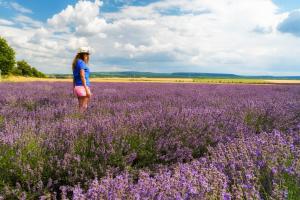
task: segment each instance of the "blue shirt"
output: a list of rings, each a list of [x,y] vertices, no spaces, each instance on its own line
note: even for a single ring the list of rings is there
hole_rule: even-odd
[[[83,60],[79,59],[78,59],[76,63],[76,64],[75,68],[73,72],[73,76],[75,81],[75,86],[83,86],[82,79],[81,81],[80,74],[80,70],[83,69],[85,73],[85,78],[87,87],[88,86],[90,86],[89,75],[90,75],[90,71],[88,67]]]

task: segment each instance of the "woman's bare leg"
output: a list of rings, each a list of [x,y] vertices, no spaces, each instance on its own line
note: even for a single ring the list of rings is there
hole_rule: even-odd
[[[90,98],[89,97],[85,97],[83,101],[83,106],[85,110],[87,109]]]
[[[79,107],[79,111],[81,111],[85,110],[84,107],[84,105],[85,97],[78,97]]]

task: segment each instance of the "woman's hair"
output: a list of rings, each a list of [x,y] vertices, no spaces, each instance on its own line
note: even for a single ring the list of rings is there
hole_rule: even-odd
[[[78,53],[73,60],[72,64],[72,68],[73,72],[76,66],[76,62],[77,64],[78,59],[80,59],[84,61],[84,54],[86,53]],[[88,57],[87,64],[89,61],[89,55]]]

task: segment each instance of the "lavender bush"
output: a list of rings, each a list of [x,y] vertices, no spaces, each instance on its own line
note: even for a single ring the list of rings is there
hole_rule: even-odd
[[[100,182],[96,179],[92,182],[86,193],[78,186],[73,189],[74,193],[74,199],[265,199],[269,198],[280,199],[295,199],[299,198],[299,188],[295,191],[289,191],[289,178],[294,180],[293,184],[299,184],[299,176],[300,168],[294,164],[299,163],[299,146],[295,146],[295,141],[293,137],[285,135],[277,131],[270,133],[263,133],[259,135],[250,137],[244,136],[226,144],[218,144],[216,148],[210,148],[209,152],[209,156],[194,161],[188,164],[179,163],[169,169],[162,170],[151,177],[149,173],[141,171],[137,184],[127,172],[114,178],[110,176],[101,179]],[[269,140],[271,136],[274,140]],[[291,185],[295,187],[300,185]]]
[[[299,152],[300,138],[299,134],[300,118],[300,86],[266,85],[207,85],[185,84],[133,83],[93,83],[93,97],[87,114],[77,113],[77,99],[73,97],[71,85],[67,83],[1,83],[0,88],[0,195],[4,198],[36,198],[113,199],[268,199],[292,199],[299,194],[299,175],[300,169]]]

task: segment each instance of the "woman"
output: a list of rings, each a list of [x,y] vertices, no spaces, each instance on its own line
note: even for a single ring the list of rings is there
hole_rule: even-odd
[[[79,109],[80,111],[84,111],[87,109],[89,100],[91,96],[90,85],[89,77],[90,71],[87,65],[89,62],[89,57],[90,53],[88,47],[82,47],[80,48],[79,48],[78,52],[74,59],[72,64],[73,74],[73,82],[74,92],[75,94],[78,98],[79,105]]]

